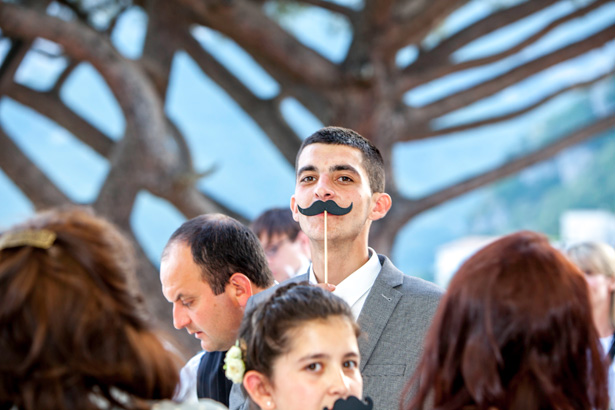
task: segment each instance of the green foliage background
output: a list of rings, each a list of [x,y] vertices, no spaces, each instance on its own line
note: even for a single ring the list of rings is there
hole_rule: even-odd
[[[470,226],[473,233],[479,234],[498,235],[521,229],[531,229],[540,231],[555,239],[559,239],[559,226],[561,213],[571,209],[599,209],[615,213],[615,135],[611,131],[580,145],[576,149],[586,151],[581,155],[572,155],[562,160],[561,155],[520,174],[494,185],[488,192],[487,198],[472,216]],[[520,151],[529,149],[531,145],[545,143],[557,137],[566,130],[580,126],[593,119],[596,115],[591,103],[592,95],[588,92],[582,92],[586,94],[567,110],[545,122],[535,136],[531,136],[526,139]],[[615,104],[615,84],[610,83],[603,99],[610,104]],[[560,168],[573,165],[577,170],[572,177],[565,178]]]

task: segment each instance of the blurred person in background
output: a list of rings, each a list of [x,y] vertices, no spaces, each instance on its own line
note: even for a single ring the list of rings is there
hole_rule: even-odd
[[[158,401],[172,398],[179,379],[179,363],[177,358],[166,349],[148,318],[137,284],[132,246],[111,223],[95,216],[88,208],[72,207],[44,212],[0,235],[0,381],[0,409],[45,410],[151,409],[187,408],[168,401]],[[189,408],[194,409],[219,409],[218,403],[202,402]]]
[[[597,331],[593,325],[589,292],[582,274],[565,256],[551,246],[545,236],[525,231],[503,237],[480,250],[463,264],[450,283],[426,337],[425,349],[418,368],[406,390],[406,398],[400,405],[400,409],[451,409],[536,410],[540,409],[579,410],[608,408],[606,365],[599,348]],[[412,388],[418,388],[418,393],[413,399],[409,394]]]
[[[301,230],[299,223],[294,220],[290,208],[275,208],[266,211],[253,221],[251,228],[259,239],[265,251],[268,263],[275,279],[279,283],[301,274],[307,273],[310,265],[310,254],[309,239]]]
[[[611,363],[609,367],[609,391],[611,408],[615,408],[615,367],[612,362],[615,355],[615,340],[614,336],[615,326],[613,310],[614,306],[613,294],[615,290],[615,249],[606,243],[596,242],[585,242],[571,245],[566,252],[569,258],[583,271],[590,293],[594,325],[598,332],[603,349]]]

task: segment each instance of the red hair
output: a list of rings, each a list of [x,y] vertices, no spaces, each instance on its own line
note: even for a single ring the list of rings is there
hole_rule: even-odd
[[[0,390],[0,409],[16,408],[22,410],[63,409],[96,410],[104,407],[137,410],[151,408],[151,400],[172,398],[179,379],[178,360],[165,348],[147,314],[141,293],[137,289],[136,276],[132,246],[116,227],[85,208],[69,207],[40,213],[12,231],[49,230],[57,236],[48,250],[27,244],[0,250]]]
[[[433,407],[438,410],[457,409],[467,406],[485,410],[494,407],[500,409],[608,409],[606,364],[603,360],[598,337],[593,325],[587,286],[581,272],[559,252],[550,246],[546,237],[532,232],[524,231],[501,238],[481,250],[464,263],[452,280],[425,339],[425,351],[415,374],[406,389],[400,409],[422,409],[428,401],[433,400]]]

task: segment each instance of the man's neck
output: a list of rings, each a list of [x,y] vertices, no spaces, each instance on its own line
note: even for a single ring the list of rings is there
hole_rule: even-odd
[[[366,263],[369,258],[369,254],[367,245],[367,241],[352,241],[354,242],[330,244],[327,254],[328,264],[328,283],[337,285]],[[312,267],[318,282],[325,283],[325,277],[324,242],[311,243],[312,261]]]

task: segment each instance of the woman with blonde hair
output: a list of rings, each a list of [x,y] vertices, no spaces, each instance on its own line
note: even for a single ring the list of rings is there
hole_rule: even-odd
[[[593,320],[595,326],[598,332],[603,349],[611,363],[609,367],[609,391],[611,407],[615,409],[615,365],[613,361],[615,354],[615,329],[614,306],[615,276],[615,249],[606,243],[598,242],[583,242],[570,246],[566,251],[568,256],[579,268],[583,273],[589,289]]]
[[[142,297],[137,288],[132,247],[123,235],[110,223],[96,216],[88,208],[72,207],[42,213],[0,235],[0,404],[0,409],[29,410],[92,410],[168,408],[170,403],[157,401],[172,398],[179,379],[179,364],[176,358],[166,350],[146,314]]]

